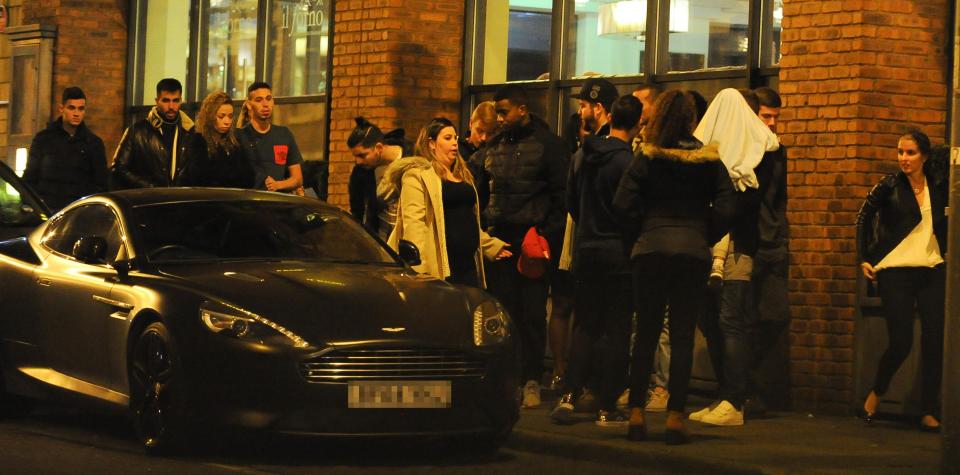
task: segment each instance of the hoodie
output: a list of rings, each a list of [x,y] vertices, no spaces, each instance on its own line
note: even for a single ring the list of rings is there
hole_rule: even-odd
[[[568,211],[576,223],[576,249],[574,255],[574,268],[578,258],[602,261],[613,265],[627,260],[622,222],[615,213],[613,206],[613,198],[621,178],[633,160],[633,154],[629,144],[617,138],[608,136],[589,136],[584,139],[583,146],[573,157],[567,183],[566,202]]]

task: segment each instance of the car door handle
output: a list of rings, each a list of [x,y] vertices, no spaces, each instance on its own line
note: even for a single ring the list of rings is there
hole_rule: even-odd
[[[52,285],[52,281],[50,279],[44,278],[36,278],[36,283],[42,286],[50,287]]]
[[[93,300],[114,307],[124,310],[131,310],[134,306],[134,305],[111,299],[97,295],[92,295]]]

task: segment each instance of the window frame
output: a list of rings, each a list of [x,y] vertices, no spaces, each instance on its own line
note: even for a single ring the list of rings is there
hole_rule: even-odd
[[[98,267],[109,267],[115,260],[106,262],[99,264],[85,263],[78,260],[72,255],[55,248],[47,242],[47,238],[68,218],[75,214],[94,207],[106,208],[113,216],[120,242],[115,256],[131,256],[128,246],[127,234],[121,216],[113,206],[105,202],[96,201],[94,202],[86,203],[70,208],[54,217],[53,219],[47,222],[40,238],[40,245],[46,250],[60,258],[87,265]]]
[[[769,37],[773,11],[773,0],[748,0],[748,39],[747,64],[741,68],[689,71],[666,71],[669,61],[669,16],[670,0],[649,0],[647,4],[646,44],[652,46],[645,49],[643,73],[631,75],[603,76],[616,85],[667,85],[671,83],[718,79],[743,79],[743,87],[754,88],[770,84],[771,80],[779,75],[779,65],[764,65],[762,59],[767,52],[761,40]],[[575,17],[575,5],[573,0],[553,0],[553,18],[551,36],[550,79],[537,81],[515,81],[492,84],[481,84],[484,51],[478,33],[484,31],[485,8],[483,0],[467,0],[465,8],[464,60],[461,115],[462,119],[461,127],[468,127],[470,115],[477,102],[477,95],[494,91],[506,84],[519,84],[532,89],[547,89],[547,121],[556,132],[562,130],[565,113],[563,91],[582,86],[583,79],[561,77],[566,63],[572,59],[564,57],[564,45]]]

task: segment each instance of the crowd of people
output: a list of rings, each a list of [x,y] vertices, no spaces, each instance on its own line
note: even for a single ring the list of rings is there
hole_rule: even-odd
[[[625,427],[629,440],[646,438],[646,412],[667,411],[666,440],[670,445],[688,442],[686,419],[719,426],[742,426],[747,416],[762,414],[770,398],[756,369],[773,354],[789,323],[788,291],[787,154],[775,133],[782,100],[772,88],[722,90],[709,102],[697,91],[663,90],[647,84],[624,96],[606,78],[590,77],[577,94],[579,108],[562,138],[530,111],[527,93],[521,85],[505,85],[472,112],[468,133],[460,135],[451,119],[437,118],[425,125],[412,143],[401,129],[385,132],[361,116],[346,141],[355,162],[348,184],[351,216],[397,251],[404,240],[415,245],[421,254],[415,270],[456,284],[486,288],[506,307],[521,345],[522,408],[541,406],[547,341],[555,358],[549,385],[560,394],[550,416],[558,424],[573,423],[575,410],[594,410],[600,427]],[[76,86],[63,91],[59,118],[34,138],[24,177],[54,209],[83,196],[108,189],[190,186],[234,187],[303,194],[303,160],[291,130],[272,123],[274,101],[269,83],[252,83],[238,115],[228,94],[216,91],[203,100],[195,122],[181,110],[182,87],[176,79],[159,81],[155,105],[144,118],[126,130],[108,169],[102,141],[83,125],[86,97]],[[914,130],[897,144],[901,172],[885,178],[870,194],[858,217],[858,240],[864,276],[878,281],[891,339],[863,408],[868,421],[911,346],[913,304],[918,304],[923,323],[923,428],[937,430],[943,319],[946,179],[930,158],[930,140]],[[686,402],[693,361],[694,332],[700,326],[720,388],[716,402],[687,415]]]

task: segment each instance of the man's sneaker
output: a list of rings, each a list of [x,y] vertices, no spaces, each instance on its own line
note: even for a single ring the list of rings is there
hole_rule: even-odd
[[[704,416],[714,410],[718,406],[720,401],[715,401],[708,406],[698,411],[692,413],[688,416],[689,420],[696,421],[701,421]]]
[[[596,421],[596,425],[602,427],[623,427],[629,425],[629,416],[625,413],[619,410],[608,411],[600,410]]]
[[[539,407],[541,403],[540,384],[534,380],[528,380],[523,389],[522,407],[527,408],[534,408]]]
[[[629,406],[630,388],[626,388],[617,399],[616,403],[618,407],[625,407]]]
[[[667,404],[669,400],[669,393],[667,389],[658,385],[650,394],[645,409],[648,412],[665,412],[667,408]]]
[[[702,423],[720,426],[740,426],[744,425],[743,412],[735,407],[729,402],[724,400],[713,410],[703,416],[700,420]]]
[[[597,403],[596,398],[592,391],[588,388],[583,388],[583,389],[579,397],[575,403],[575,408],[576,412],[585,413],[592,413],[597,411]]]
[[[566,425],[574,422],[574,403],[573,405],[574,398],[572,393],[567,393],[562,395],[557,405],[551,412],[551,418],[554,423],[559,424]]]
[[[551,380],[549,388],[552,391],[556,391],[558,392],[563,390],[565,382],[564,377],[560,375],[554,375]]]

